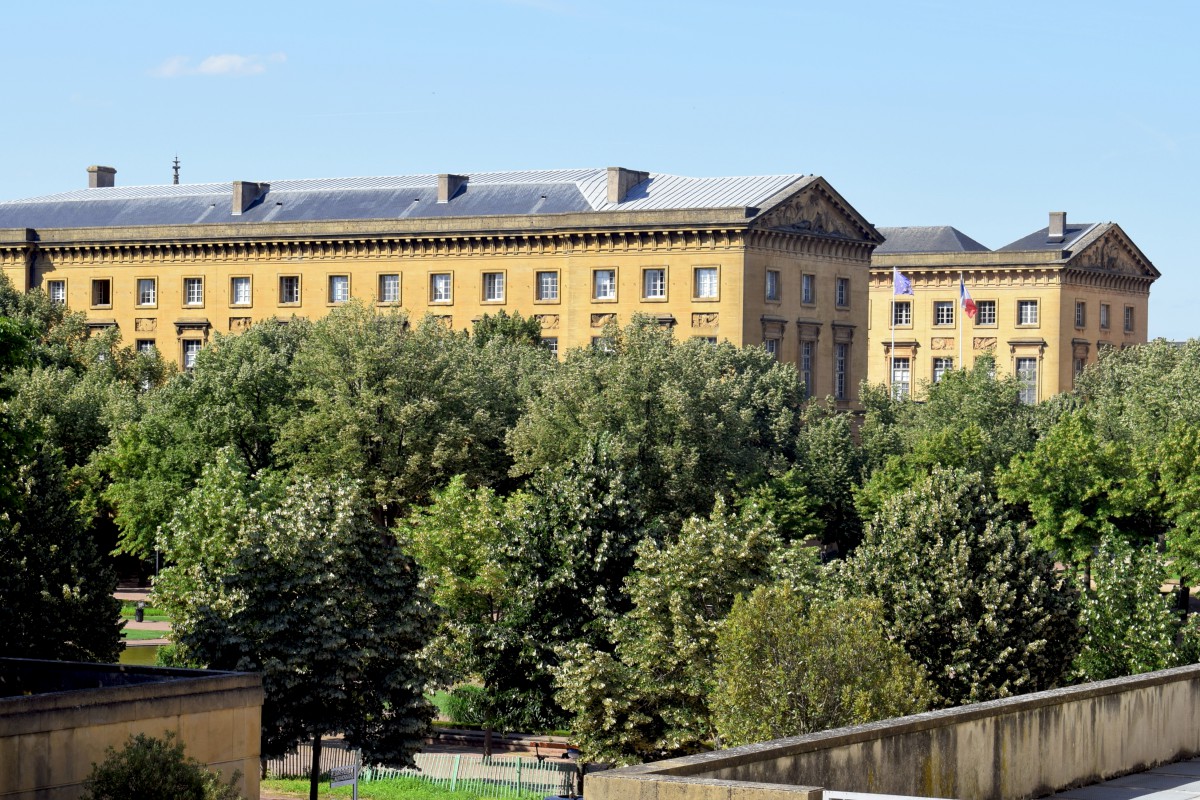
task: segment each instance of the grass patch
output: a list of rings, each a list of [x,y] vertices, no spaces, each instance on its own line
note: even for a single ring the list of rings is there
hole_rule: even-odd
[[[163,610],[155,607],[147,606],[144,610],[144,621],[170,621],[170,619]],[[120,612],[123,619],[131,620],[135,619],[136,613],[136,604],[132,601],[123,601],[122,607]]]
[[[447,691],[438,691],[426,696],[427,698],[437,709],[439,718],[445,720],[449,720],[448,707],[450,693]]]
[[[133,641],[149,640],[166,638],[167,631],[122,629],[122,635],[126,640]]]
[[[454,791],[413,778],[398,778],[359,784],[359,800],[496,800],[490,796],[480,795],[470,791]],[[269,779],[261,781],[261,788],[302,798],[308,798],[309,781],[304,779]],[[318,794],[322,798],[350,798],[352,786],[329,789],[328,780],[323,780]],[[513,794],[503,796],[506,800],[541,800],[542,794],[525,792],[519,795]]]

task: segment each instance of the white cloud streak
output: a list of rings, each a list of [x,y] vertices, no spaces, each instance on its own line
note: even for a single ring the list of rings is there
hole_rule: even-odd
[[[186,76],[249,76],[261,74],[267,71],[269,65],[286,62],[286,53],[275,53],[265,56],[255,55],[219,54],[206,57],[194,65],[188,56],[172,56],[150,71],[153,76],[164,78],[172,78]]]

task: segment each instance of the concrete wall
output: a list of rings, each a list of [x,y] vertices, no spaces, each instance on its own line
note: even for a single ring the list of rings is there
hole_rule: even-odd
[[[1200,754],[1200,664],[1186,667],[1040,693],[605,772],[589,776],[586,791],[589,800],[635,799],[640,800],[782,800],[801,796],[813,800],[820,789],[976,800],[1021,800]]]
[[[108,746],[120,749],[132,734],[143,733],[160,737],[167,731],[175,731],[185,746],[185,754],[228,776],[241,769],[244,797],[258,799],[262,690],[258,675],[2,659],[0,663],[1,687],[5,696],[0,696],[0,799],[11,800],[76,800],[94,763],[104,760]],[[86,683],[93,688],[71,688]]]

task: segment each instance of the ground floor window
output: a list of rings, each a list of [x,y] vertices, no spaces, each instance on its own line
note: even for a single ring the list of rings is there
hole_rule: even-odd
[[[1038,400],[1038,379],[1037,358],[1016,358],[1016,374],[1020,387],[1020,399],[1023,404],[1036,404]]]
[[[906,398],[910,395],[911,383],[911,360],[907,357],[894,357],[891,361],[892,385],[892,396],[898,399]]]
[[[933,379],[934,383],[940,382],[944,376],[946,372],[953,369],[953,359],[946,357],[938,357],[933,359]]]
[[[836,343],[835,348],[835,363],[834,380],[835,398],[839,400],[847,399],[847,392],[849,363],[849,353],[850,345],[846,343]]]

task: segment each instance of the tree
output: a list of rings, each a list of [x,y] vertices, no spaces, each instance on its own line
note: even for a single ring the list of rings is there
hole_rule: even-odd
[[[476,345],[482,347],[495,340],[501,340],[512,343],[536,346],[540,344],[541,336],[541,323],[535,316],[525,317],[518,312],[510,315],[502,309],[495,315],[485,314],[473,324],[473,339]]]
[[[1100,541],[1092,572],[1095,588],[1084,587],[1081,599],[1082,646],[1074,664],[1076,675],[1085,680],[1094,681],[1168,668],[1197,661],[1198,656],[1195,626],[1173,611],[1170,595],[1160,592],[1167,575],[1167,562],[1151,548],[1135,548],[1118,537],[1108,537]]]
[[[131,736],[121,751],[109,746],[104,762],[93,765],[92,772],[85,781],[82,800],[159,800],[166,797],[175,800],[240,800],[241,794],[235,789],[241,773],[235,772],[227,783],[222,783],[219,774],[209,771],[203,764],[185,755],[183,743],[177,741],[173,731],[167,731],[163,739],[141,734]]]
[[[708,706],[718,626],[738,596],[771,579],[782,545],[771,521],[755,503],[746,503],[736,514],[718,498],[709,519],[693,518],[684,523],[677,539],[659,544],[648,538],[639,546],[636,566],[626,582],[633,609],[607,620],[609,648],[579,641],[569,646],[563,665],[556,670],[560,702],[573,716],[572,731],[586,759],[629,763],[705,750],[716,736]],[[817,571],[811,551],[806,566],[811,580]]]
[[[723,745],[735,746],[926,711],[935,706],[938,699],[922,668],[916,664],[900,644],[889,639],[884,632],[882,611],[877,600],[854,598],[816,604],[790,586],[760,586],[747,597],[738,599],[718,630],[714,688],[711,697],[714,721]]]
[[[313,737],[314,766],[310,796],[316,798],[321,736],[338,730],[370,760],[409,766],[433,711],[423,697],[424,681],[416,656],[431,632],[431,610],[418,589],[415,567],[390,535],[373,524],[356,482],[341,478],[322,480],[267,471],[248,477],[228,450],[222,450],[178,508],[166,532],[166,555],[174,564],[162,573],[155,592],[174,620],[175,636],[189,657],[211,668],[261,672],[264,681],[263,754],[282,754],[304,738]]]
[[[1012,522],[1004,506],[993,498],[979,474],[934,467],[930,475],[888,499],[867,527],[864,542],[844,564],[844,579],[860,594],[877,598],[882,603],[887,629],[927,671],[939,695],[951,704],[981,701],[1050,688],[1061,683],[1078,648],[1076,595],[1045,553],[1034,548],[1025,526]]]
[[[778,363],[762,348],[737,349],[727,344],[713,346],[698,340],[679,341],[652,318],[637,315],[624,330],[611,325],[603,331],[612,352],[597,348],[573,350],[531,401],[507,439],[517,475],[531,475],[544,467],[567,463],[604,438],[608,449],[627,472],[640,478],[639,491],[647,517],[660,517],[676,525],[691,515],[707,515],[716,493],[728,495],[737,487],[751,485],[787,469],[794,457],[803,393],[798,374],[792,366]]]

